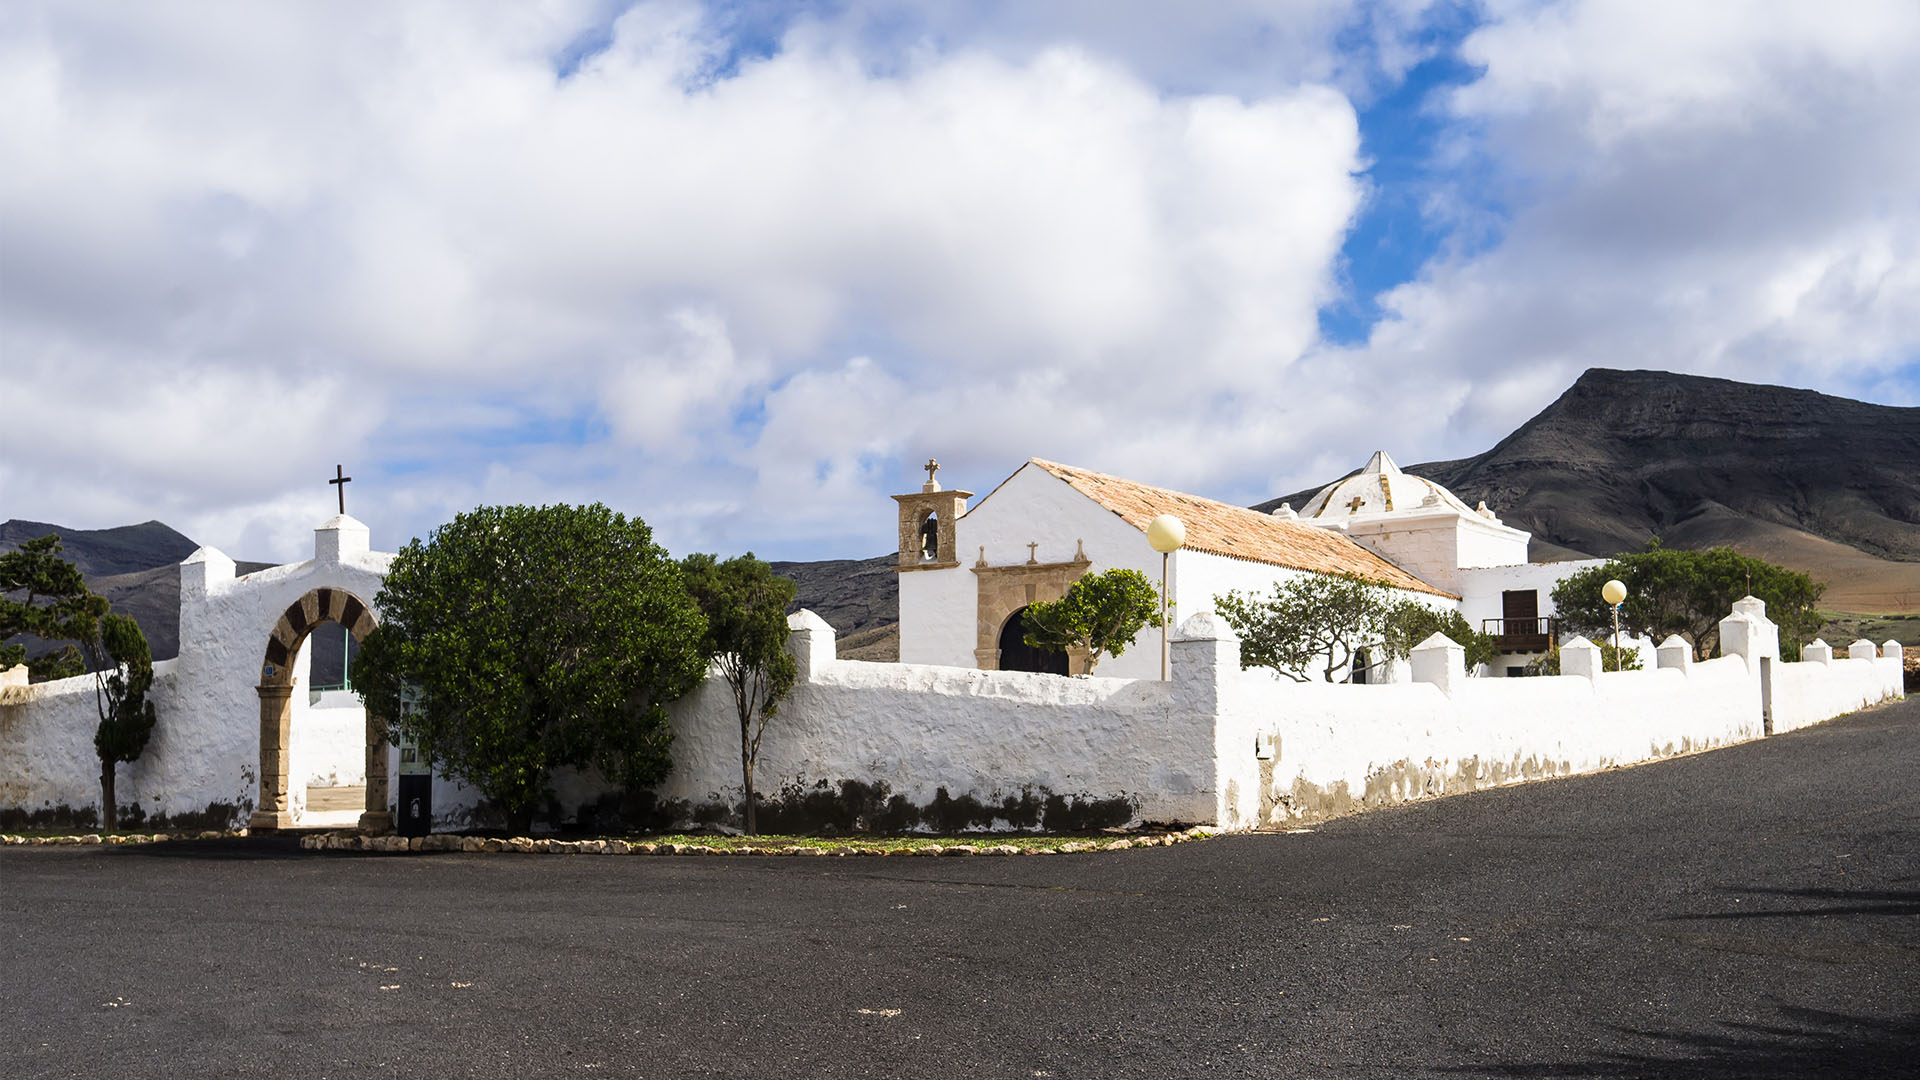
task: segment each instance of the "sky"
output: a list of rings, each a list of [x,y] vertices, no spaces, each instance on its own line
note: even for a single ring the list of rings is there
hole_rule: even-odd
[[[1385,448],[1404,464],[1485,451],[1593,367],[1650,368],[1796,386],[1893,405],[1920,405],[1920,5],[1889,3],[1445,0],[828,2],[10,3],[0,17],[0,515],[93,529],[158,519],[239,559],[308,558],[313,527],[335,512],[334,465],[352,475],[347,507],[389,551],[480,504],[601,502],[647,521],[668,549],[802,559],[882,555],[896,542],[894,493],[917,490],[932,456],[946,485],[984,493],[1035,455],[1245,504],[1336,478]]]

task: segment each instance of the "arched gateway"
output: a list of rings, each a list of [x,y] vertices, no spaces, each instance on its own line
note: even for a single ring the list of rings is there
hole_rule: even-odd
[[[344,588],[322,587],[311,590],[283,611],[267,642],[258,686],[260,725],[259,797],[249,825],[253,831],[270,831],[295,826],[290,789],[290,757],[295,679],[294,660],[305,641],[318,626],[330,623],[341,625],[360,642],[377,624],[377,616],[365,601]],[[365,720],[365,810],[359,820],[361,830],[382,833],[392,831],[392,821],[388,806],[388,749],[385,721],[368,710]]]

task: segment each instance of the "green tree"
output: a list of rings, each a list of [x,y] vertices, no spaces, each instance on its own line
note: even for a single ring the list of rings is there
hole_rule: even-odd
[[[1161,626],[1158,589],[1138,570],[1116,568],[1078,578],[1059,601],[1034,603],[1025,608],[1025,643],[1031,647],[1062,651],[1076,647],[1087,649],[1086,671],[1090,674],[1103,656],[1121,656],[1143,628]]]
[[[94,741],[101,768],[102,824],[108,831],[117,828],[116,765],[139,759],[155,725],[155,708],[146,697],[154,678],[150,648],[138,624],[130,617],[110,614],[108,601],[90,591],[77,567],[59,556],[63,549],[56,534],[28,541],[15,551],[0,556],[0,640],[23,631],[49,641],[70,642],[61,649],[35,659],[32,670],[35,679],[62,678],[94,671],[98,718]],[[24,655],[23,646],[0,647],[0,670],[20,662]]]
[[[744,827],[748,835],[756,833],[755,765],[766,723],[796,682],[797,664],[786,648],[789,633],[786,612],[795,597],[796,583],[773,573],[771,566],[750,554],[722,561],[709,554],[691,554],[681,564],[687,587],[707,621],[700,651],[712,663],[717,664],[734,697],[740,730],[742,775],[745,792]]]
[[[1355,575],[1304,574],[1276,585],[1267,599],[1235,591],[1215,598],[1216,609],[1240,637],[1242,668],[1265,666],[1296,682],[1310,682],[1316,667],[1326,682],[1349,682],[1358,651],[1385,643],[1388,625],[1400,603],[1391,589]]]
[[[1816,633],[1824,621],[1813,607],[1826,587],[1803,574],[1721,547],[1698,552],[1666,548],[1655,538],[1644,551],[1615,557],[1598,566],[1574,572],[1554,587],[1552,596],[1561,630],[1587,635],[1597,641],[1613,634],[1612,610],[1601,597],[1601,586],[1610,579],[1620,579],[1629,592],[1619,611],[1622,632],[1646,635],[1658,640],[1677,633],[1691,642],[1699,660],[1713,656],[1719,646],[1718,622],[1730,612],[1735,601],[1750,594],[1766,602],[1768,617],[1779,626],[1783,657],[1797,661],[1802,643]]]
[[[1643,666],[1639,650],[1625,643],[1617,647],[1610,642],[1599,642],[1602,671],[1609,672],[1642,670]],[[1529,676],[1561,675],[1561,655],[1559,647],[1555,645],[1546,653],[1529,662],[1524,669]]]
[[[1394,659],[1403,659],[1410,655],[1412,649],[1435,633],[1440,633],[1463,647],[1466,671],[1471,674],[1482,664],[1492,665],[1501,655],[1494,636],[1473,629],[1459,610],[1438,611],[1414,600],[1401,600],[1389,610],[1383,629],[1383,645],[1388,656]]]
[[[389,719],[390,735],[411,740],[451,775],[475,787],[504,812],[515,832],[526,833],[537,808],[551,797],[551,770],[562,767],[594,768],[630,790],[656,784],[670,769],[671,731],[665,706],[695,687],[706,673],[700,643],[706,627],[678,569],[644,523],[597,505],[478,507],[436,530],[425,545],[415,539],[396,555],[376,602],[382,621],[363,643],[355,679],[370,709]]]
[[[138,624],[130,617],[106,613],[99,619],[97,636],[88,640],[87,649],[95,674],[98,721],[94,742],[101,767],[103,827],[110,831],[117,828],[116,763],[136,761],[143,753],[156,723],[155,704],[146,697],[155,677],[149,646]]]
[[[77,567],[59,556],[63,549],[57,535],[49,535],[25,542],[16,550],[0,555],[0,643],[19,634],[30,634],[51,642],[80,642],[92,640],[97,634],[99,619],[108,611],[108,602],[90,591]],[[32,662],[32,677],[36,682],[82,674],[88,669],[78,649],[71,645]],[[27,661],[24,644],[0,645],[0,671]]]

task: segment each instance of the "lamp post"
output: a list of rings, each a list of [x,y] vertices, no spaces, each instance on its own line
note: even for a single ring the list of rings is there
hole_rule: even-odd
[[[1614,627],[1614,643],[1616,651],[1616,671],[1621,670],[1620,636],[1619,613],[1620,607],[1627,595],[1627,588],[1619,579],[1611,579],[1604,584],[1601,591],[1603,600],[1612,607]]]
[[[1161,608],[1162,630],[1162,681],[1170,679],[1170,641],[1168,623],[1168,566],[1171,553],[1183,546],[1185,533],[1184,524],[1178,517],[1170,514],[1162,514],[1154,518],[1148,523],[1146,533],[1150,546],[1163,555]]]

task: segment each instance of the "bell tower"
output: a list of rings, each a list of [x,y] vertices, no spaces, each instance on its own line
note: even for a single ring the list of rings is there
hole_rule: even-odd
[[[956,545],[956,521],[965,511],[965,501],[974,494],[968,491],[943,489],[937,479],[938,461],[930,459],[925,468],[929,477],[920,492],[892,496],[899,505],[899,560],[896,570],[900,572],[930,569],[947,569],[959,566]]]

